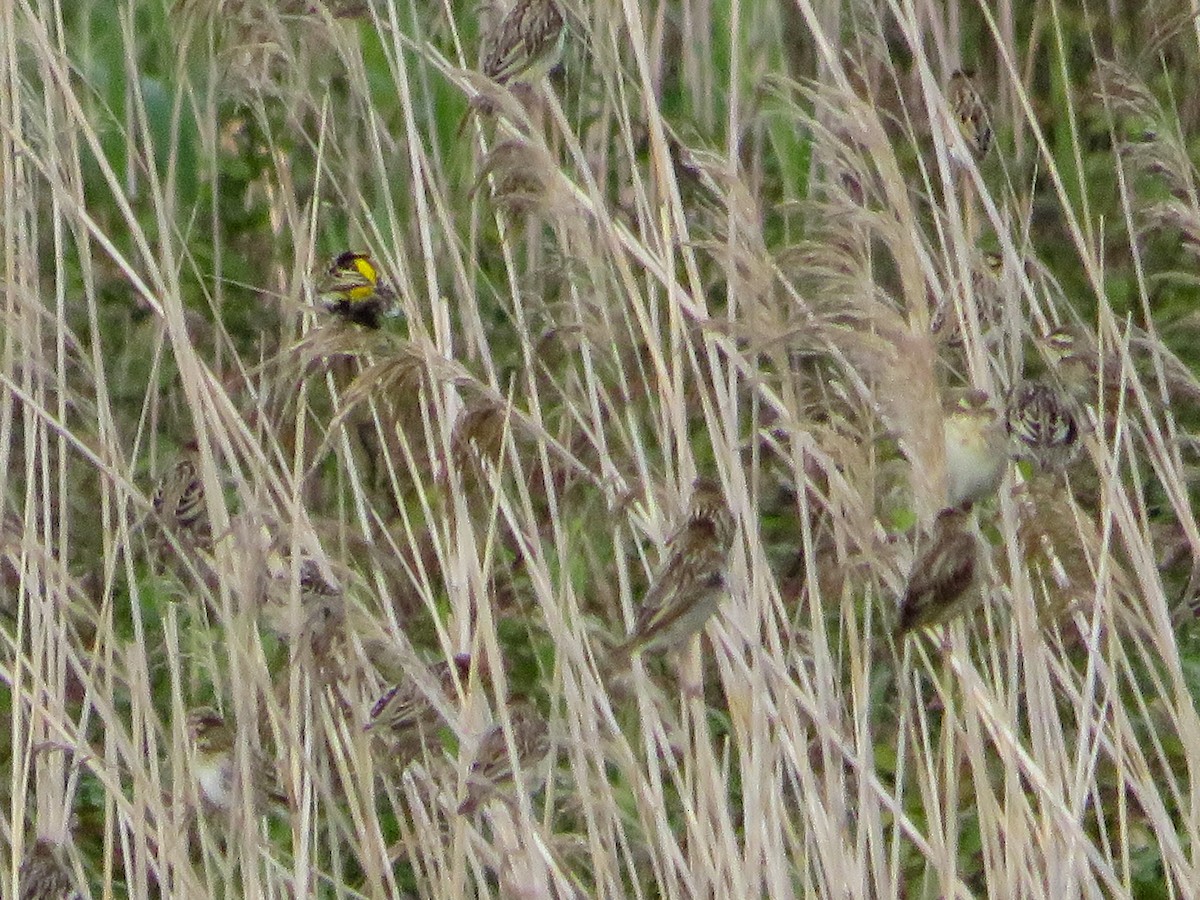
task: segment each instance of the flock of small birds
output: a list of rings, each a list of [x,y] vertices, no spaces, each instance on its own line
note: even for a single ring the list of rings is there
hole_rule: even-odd
[[[1097,384],[1095,354],[1078,332],[1065,328],[1050,333],[1040,345],[1052,362],[1044,374],[1020,380],[999,403],[982,390],[965,390],[948,403],[944,418],[946,504],[915,542],[914,557],[896,611],[894,633],[899,639],[963,616],[977,601],[981,547],[977,510],[999,487],[1011,462],[1026,461],[1042,473],[1060,474],[1075,463],[1088,428],[1087,409]],[[616,640],[614,668],[628,667],[635,658],[682,650],[698,635],[729,593],[728,567],[739,529],[720,481],[703,475],[692,483],[685,517],[666,544],[660,564],[643,597],[632,632]],[[211,706],[199,706],[188,712],[186,731],[192,745],[195,786],[206,807],[224,812],[235,808],[248,788],[253,809],[287,808],[291,800],[271,759],[255,749],[249,760],[250,785],[243,785],[235,752],[240,730]],[[537,83],[560,61],[566,35],[566,20],[556,0],[521,0],[482,41],[480,70],[498,84]],[[486,730],[475,745],[465,794],[456,812],[470,816],[513,779],[512,748],[526,771],[538,770],[552,751],[544,718],[527,702],[508,709],[509,728],[496,724]],[[270,626],[317,660],[330,658],[347,621],[343,592],[312,558],[298,560],[300,619],[286,602],[263,608]],[[358,327],[375,330],[400,313],[398,299],[367,252],[348,251],[335,258],[315,288],[326,311]],[[206,552],[214,545],[197,445],[192,443],[162,476],[152,498],[154,517],[178,552]],[[361,718],[384,756],[411,760],[446,721],[426,689],[407,677],[390,686]],[[977,162],[986,156],[994,140],[987,107],[968,73],[954,72],[945,93],[966,147]],[[21,900],[72,896],[72,877],[54,845],[41,839],[29,846],[19,877]],[[469,655],[430,665],[433,683],[444,698],[456,698],[477,667]],[[994,279],[1003,262],[997,254],[984,254],[976,277]],[[933,324],[934,332],[950,329],[953,313],[942,308]]]
[[[563,13],[555,0],[520,0],[483,39],[480,57],[481,71],[499,85],[538,82],[559,62],[566,37]],[[208,518],[197,445],[192,441],[160,480],[152,497],[153,513],[170,541],[189,552],[211,549],[214,539]],[[317,289],[328,312],[358,326],[375,330],[400,312],[397,300],[367,253],[347,251],[333,261]],[[233,745],[239,732],[211,707],[197,707],[188,714],[187,731],[195,752],[194,771],[201,799],[210,809],[232,810],[241,791]],[[278,626],[283,604],[277,605],[274,625],[294,639],[299,637],[314,657],[328,657],[330,637],[345,623],[341,592],[322,575],[314,559],[301,559],[300,595],[303,620],[294,627]],[[375,733],[388,732],[387,748],[393,750],[421,728],[437,723],[433,705],[413,682],[402,682],[382,696],[371,713],[368,729]],[[60,857],[61,849],[46,839],[30,843],[20,870],[20,900],[48,900],[75,896],[72,876]],[[486,734],[475,752],[468,796],[460,808],[464,815],[474,812],[489,793],[489,786],[508,778],[508,751],[503,731],[497,726]],[[666,585],[655,593],[660,614],[644,618],[644,636],[631,638],[629,650],[640,649],[643,643],[664,643],[681,628],[670,605],[678,600],[679,591]],[[267,757],[256,754],[250,766],[256,808],[266,802],[285,806],[287,798]],[[518,736],[538,731],[530,713],[515,714]],[[468,663],[460,658],[458,671],[465,675]],[[442,688],[453,687],[443,676]],[[688,545],[686,552],[702,552]],[[357,4],[354,15],[363,13]]]
[[[1028,460],[1039,472],[1064,473],[1078,457],[1085,431],[1079,422],[1086,411],[1080,392],[1087,380],[1067,384],[1062,374],[1080,370],[1067,363],[1055,366],[1047,375],[1020,380],[1008,393],[1001,411],[984,391],[968,390],[945,415],[944,422],[947,504],[918,544],[907,586],[899,605],[897,635],[950,620],[971,609],[980,544],[973,512],[975,504],[996,492],[1011,460]],[[1081,354],[1075,332],[1065,327],[1054,331],[1046,341],[1059,349],[1064,360],[1075,361]]]

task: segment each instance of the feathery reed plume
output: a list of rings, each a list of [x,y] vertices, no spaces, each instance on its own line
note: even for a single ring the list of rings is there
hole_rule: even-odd
[[[17,897],[21,900],[73,900],[80,896],[74,886],[74,879],[70,869],[62,858],[62,849],[47,838],[39,838],[27,846],[19,868]]]
[[[548,150],[540,141],[524,137],[511,137],[496,143],[485,158],[471,192],[473,194],[490,179],[493,202],[515,217],[537,214],[543,215],[568,213],[575,210],[571,197],[560,185],[558,167]]]

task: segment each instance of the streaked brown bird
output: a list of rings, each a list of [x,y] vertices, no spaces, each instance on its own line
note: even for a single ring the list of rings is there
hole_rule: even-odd
[[[565,41],[565,21],[557,0],[516,0],[515,4],[495,28],[486,35],[481,46],[481,69],[483,74],[502,85],[513,81],[534,84],[551,71],[561,58]]]
[[[278,637],[294,648],[298,659],[316,664],[318,668],[331,666],[346,632],[346,606],[344,590],[326,578],[317,559],[306,556],[299,561],[298,584],[298,607],[292,603],[289,565],[282,566],[274,575],[262,609],[262,619]]]
[[[952,409],[944,418],[944,434],[947,487],[947,506],[952,507],[973,503],[993,493],[1002,479],[1007,461],[1007,438],[1001,416],[991,404],[987,392],[972,389],[958,397]]]
[[[947,100],[956,125],[973,157],[977,162],[986,157],[992,143],[993,133],[986,105],[976,84],[974,73],[958,69],[950,77],[946,92]]]
[[[1028,460],[1044,471],[1060,471],[1068,467],[1077,456],[1081,446],[1079,425],[1072,399],[1046,379],[1021,382],[1010,393],[1007,403],[1006,422],[1012,445],[1012,454],[1015,458]]]
[[[441,719],[436,707],[414,679],[406,678],[385,692],[371,708],[365,730],[378,733],[387,731],[399,737],[437,725]],[[456,674],[460,682],[465,682],[470,674],[472,658],[469,654],[458,654],[450,661],[442,660],[430,666],[430,673],[446,697],[457,697],[454,679]]]
[[[1082,395],[1090,384],[1094,387],[1098,354],[1095,348],[1079,329],[1069,326],[1061,326],[1034,341],[1045,350],[1050,362],[1052,376],[1069,392]],[[1120,374],[1114,359],[1108,367],[1111,375]]]
[[[195,441],[190,441],[184,445],[182,453],[172,467],[164,472],[158,482],[152,500],[154,511],[166,527],[193,545],[202,547],[211,545],[211,532],[200,465],[199,447]]]
[[[968,612],[979,600],[974,595],[979,547],[972,525],[972,514],[964,508],[942,510],[929,532],[918,544],[904,595],[900,600],[896,635],[901,640],[910,632],[946,622]]]
[[[476,748],[467,780],[467,795],[457,810],[460,815],[472,815],[485,799],[512,789],[516,781],[513,772],[513,758],[510,753],[507,735],[501,723],[495,723],[481,738]],[[544,768],[552,748],[548,724],[538,711],[527,704],[521,703],[510,708],[513,743],[525,790],[536,791],[540,786]]]
[[[18,881],[18,900],[73,900],[80,896],[75,888],[73,875],[62,856],[62,850],[57,844],[45,838],[39,838],[27,846],[19,868]]]
[[[735,535],[735,523],[719,483],[708,478],[697,478],[693,485],[688,518],[668,541],[665,564],[659,570],[642,602],[633,634],[617,649],[618,659],[623,661],[634,654],[653,649],[665,649],[678,646],[700,631],[728,593],[726,579],[728,560]]]
[[[993,251],[983,251],[973,259],[971,269],[971,281],[981,335],[985,346],[993,346],[999,338],[998,327],[1002,322],[1004,307],[1004,260],[1002,255]],[[958,348],[963,346],[964,340],[953,296],[949,296],[939,301],[931,317],[931,332],[949,347]]]
[[[200,707],[190,711],[187,718],[187,729],[195,754],[194,774],[203,800],[207,806],[226,812],[237,809],[241,801],[240,794],[241,774],[235,746],[238,733],[220,714],[210,707]],[[287,796],[279,786],[274,763],[261,750],[253,750],[249,762],[249,773],[254,794],[253,806],[265,814],[267,802],[287,807]]]
[[[1106,418],[1115,416],[1122,402],[1126,410],[1135,409],[1138,401],[1129,379],[1138,373],[1125,373],[1120,353],[1113,350],[1101,352],[1095,337],[1083,328],[1069,325],[1059,327],[1035,341],[1045,352],[1050,364],[1049,374],[1073,402],[1099,408],[1103,404]],[[1188,369],[1170,366],[1171,355],[1159,355],[1168,390],[1172,397],[1185,398],[1195,402],[1200,396],[1194,387],[1195,377]],[[1131,353],[1137,348],[1147,349],[1147,344],[1154,344],[1143,337],[1134,337],[1130,344]]]

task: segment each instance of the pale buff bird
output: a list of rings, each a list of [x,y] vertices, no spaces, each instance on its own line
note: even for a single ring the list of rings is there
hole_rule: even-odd
[[[944,437],[948,508],[976,502],[994,493],[1003,476],[1007,459],[1007,438],[1001,416],[991,404],[987,392],[972,390],[960,396],[944,419]]]
[[[208,806],[226,812],[236,809],[241,802],[239,787],[241,783],[239,762],[235,750],[235,742],[239,733],[218,713],[210,707],[200,707],[188,712],[187,731],[192,742],[195,755],[194,773],[202,800]],[[253,805],[264,813],[267,801],[282,806],[287,806],[287,797],[279,785],[274,764],[262,751],[254,751],[249,762],[249,773],[254,791]]]

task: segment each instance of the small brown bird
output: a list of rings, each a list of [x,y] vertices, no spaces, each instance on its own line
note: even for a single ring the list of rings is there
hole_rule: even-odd
[[[194,773],[202,799],[208,806],[226,812],[236,809],[239,802],[240,767],[235,750],[236,731],[222,716],[210,707],[200,707],[188,712],[187,728],[195,753]],[[254,751],[250,760],[250,775],[254,792],[254,807],[264,810],[267,801],[283,807],[287,807],[287,796],[279,786],[273,761],[260,751]]]
[[[40,838],[27,846],[19,868],[18,883],[18,900],[72,900],[80,896],[74,886],[74,879],[70,869],[62,858],[60,846],[45,838]]]
[[[1095,376],[1095,364],[1097,353],[1080,331],[1070,326],[1061,326],[1034,341],[1044,348],[1050,361],[1052,375],[1069,391],[1081,391]]]
[[[516,0],[515,5],[485,37],[481,49],[481,69],[483,74],[502,85],[512,81],[534,84],[551,71],[561,58],[565,41],[565,20],[556,0]]]
[[[976,85],[974,73],[958,70],[950,76],[946,95],[955,123],[972,155],[977,162],[985,158],[991,146],[993,134],[986,105]]]
[[[1028,460],[1044,471],[1060,471],[1068,467],[1075,459],[1080,449],[1080,431],[1072,400],[1047,380],[1033,380],[1021,383],[1010,392],[1007,404],[1007,429],[1012,441],[1012,453],[1015,458]]]
[[[1004,288],[1003,281],[1004,261],[1001,254],[991,251],[984,251],[973,260],[971,270],[972,291],[975,301],[981,335],[985,346],[991,346],[996,343],[1004,309]],[[963,346],[964,341],[953,297],[946,297],[936,306],[931,317],[931,332],[949,347],[956,348]]]
[[[439,724],[441,717],[433,703],[414,679],[406,678],[385,692],[372,707],[365,730],[378,732],[387,731],[399,737]],[[449,697],[457,697],[454,679],[456,674],[460,682],[465,682],[470,674],[472,659],[469,654],[458,654],[450,661],[442,660],[430,666],[430,673],[445,695]]]
[[[958,397],[952,410],[944,419],[944,434],[947,487],[947,507],[953,507],[973,503],[993,493],[999,484],[1007,463],[1005,430],[1000,415],[990,404],[988,393],[978,390],[971,390]]]
[[[484,800],[514,785],[513,760],[510,754],[507,736],[501,724],[497,723],[484,734],[478,743],[467,780],[467,796],[458,808],[459,815],[472,815]],[[541,770],[550,755],[551,745],[548,723],[536,710],[526,704],[519,704],[510,709],[513,740],[523,782],[527,790],[536,790],[543,774]]]
[[[642,603],[634,632],[616,651],[620,660],[650,649],[664,649],[678,646],[699,632],[727,595],[726,570],[735,534],[735,523],[718,482],[699,477],[693,485],[688,519],[668,541],[665,562],[654,579]]]
[[[973,594],[979,549],[977,538],[971,526],[972,515],[967,509],[944,509],[935,521],[930,533],[919,542],[905,592],[900,602],[896,633],[899,640],[910,632],[946,622],[968,611],[978,599]]]
[[[1126,379],[1120,355],[1116,351],[1101,352],[1095,338],[1081,327],[1065,326],[1055,329],[1035,342],[1043,348],[1050,363],[1049,374],[1070,399],[1078,403],[1099,408],[1103,402],[1106,417],[1114,416],[1123,401],[1126,409],[1135,408],[1138,401],[1131,385]],[[1168,389],[1174,394],[1196,398],[1196,391],[1189,385],[1195,378],[1185,370],[1185,379],[1171,378],[1171,372],[1166,371]]]
[[[293,647],[298,659],[316,664],[319,668],[331,665],[336,657],[336,651],[345,635],[346,613],[345,595],[341,588],[327,579],[316,559],[306,556],[300,560],[298,578],[298,608],[293,605],[291,597],[290,566],[285,564],[274,575],[261,611],[263,621],[282,640]]]
[[[173,466],[160,477],[152,499],[154,511],[167,528],[186,538],[192,545],[204,547],[211,544],[211,531],[205,499],[204,483],[201,475],[198,443],[193,440],[185,444],[182,453]]]

